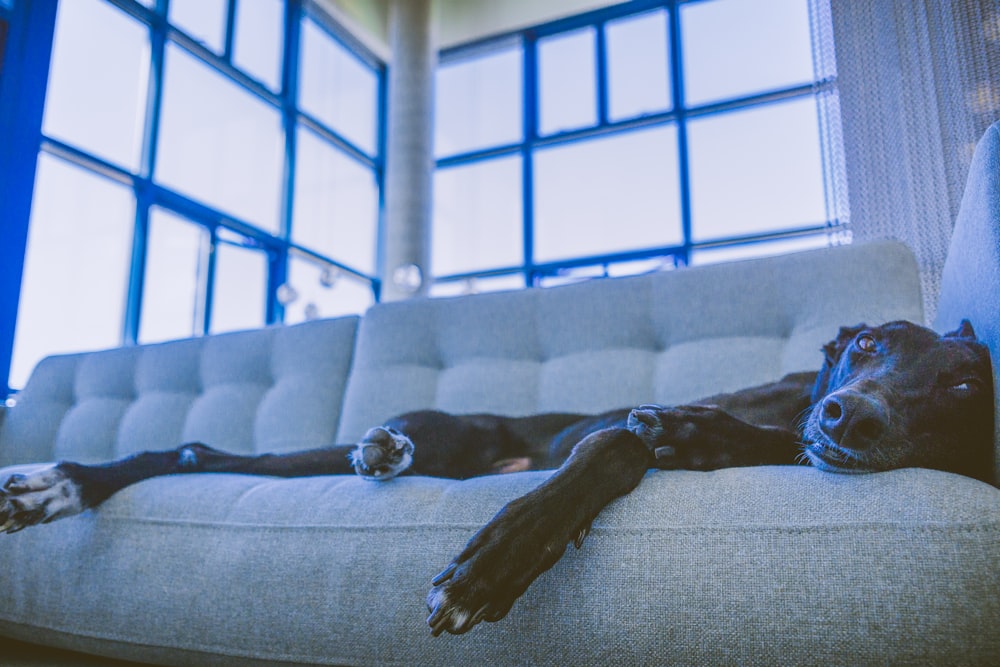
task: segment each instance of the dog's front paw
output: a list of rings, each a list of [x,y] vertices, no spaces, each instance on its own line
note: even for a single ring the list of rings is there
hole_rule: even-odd
[[[399,475],[411,466],[413,462],[414,444],[406,435],[391,427],[379,426],[369,430],[351,453],[350,458],[356,473],[363,478],[372,481],[388,481]]]
[[[654,455],[658,467],[665,468],[713,469],[731,464],[733,460],[733,444],[749,427],[715,406],[690,405],[686,406],[665,407],[654,405],[644,405],[631,411],[627,423],[627,428],[637,435]]]
[[[446,632],[460,634],[467,632],[481,621],[497,621],[506,615],[516,600],[538,576],[557,562],[571,540],[578,548],[589,531],[589,524],[575,529],[552,513],[543,511],[540,506],[521,498],[509,504],[471,539],[463,551],[439,574],[432,579],[427,599],[429,614],[427,622],[434,637]]]
[[[80,513],[85,509],[79,484],[57,465],[31,473],[11,475],[0,490],[0,532],[14,533],[27,527]]]

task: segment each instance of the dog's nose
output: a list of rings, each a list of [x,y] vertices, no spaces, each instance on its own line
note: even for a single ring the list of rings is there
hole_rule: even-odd
[[[887,423],[886,413],[880,404],[874,399],[863,394],[851,391],[842,391],[827,396],[822,402],[819,423],[823,432],[841,447],[857,450],[867,450],[878,442],[885,432]]]

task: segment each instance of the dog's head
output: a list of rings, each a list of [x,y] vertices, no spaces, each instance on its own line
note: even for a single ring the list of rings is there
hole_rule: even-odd
[[[965,320],[957,330],[943,336],[910,322],[893,322],[876,327],[862,325],[841,328],[838,337],[823,348],[826,358],[812,392],[812,404],[803,422],[804,454],[815,467],[834,472],[871,472],[906,467],[924,467],[954,472],[985,480],[992,478],[994,401],[992,368],[987,347],[976,340],[971,324]]]

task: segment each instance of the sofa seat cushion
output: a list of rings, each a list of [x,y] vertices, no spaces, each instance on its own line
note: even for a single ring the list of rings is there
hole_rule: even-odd
[[[599,517],[581,550],[573,549],[531,587],[502,622],[482,624],[465,636],[432,638],[425,623],[428,583],[503,504],[537,485],[550,473],[535,472],[458,481],[410,476],[379,485],[350,476],[280,479],[235,475],[198,475],[157,478],[126,489],[92,512],[1,538],[0,634],[121,658],[173,664],[497,665],[520,664],[631,665],[668,660],[676,663],[837,664],[850,655],[852,663],[986,663],[1000,653],[1000,597],[1000,492],[991,486],[945,473],[914,469],[847,477],[791,466],[696,472],[650,472],[633,493],[612,503]]]

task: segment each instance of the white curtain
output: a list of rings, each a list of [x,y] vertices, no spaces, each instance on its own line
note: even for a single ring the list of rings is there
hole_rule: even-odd
[[[835,69],[841,119],[847,203],[841,218],[849,221],[854,240],[892,237],[904,241],[916,252],[922,275],[926,321],[934,320],[941,273],[975,143],[989,125],[1000,117],[1000,0],[813,0],[817,68]],[[832,179],[835,192],[844,192],[835,160]]]

